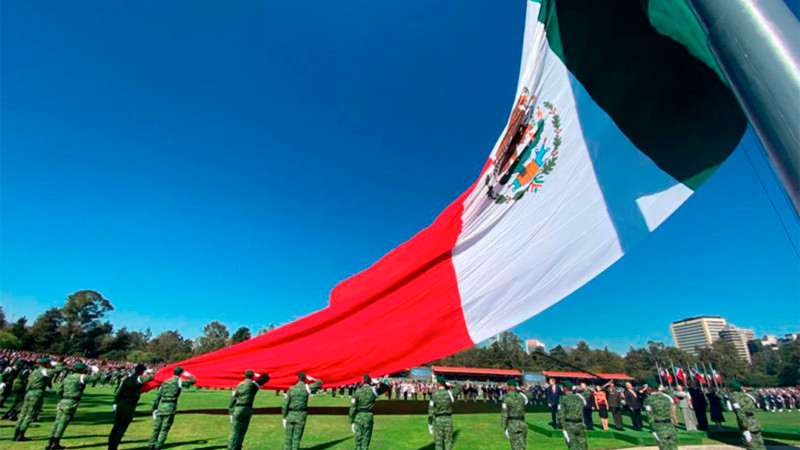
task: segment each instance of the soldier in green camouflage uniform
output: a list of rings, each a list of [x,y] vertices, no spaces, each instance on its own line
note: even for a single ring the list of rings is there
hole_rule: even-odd
[[[677,433],[671,419],[674,401],[669,395],[659,390],[661,386],[654,380],[648,380],[647,383],[650,394],[645,400],[644,404],[644,408],[647,414],[648,423],[660,450],[677,450],[678,446],[678,440]]]
[[[525,408],[528,402],[527,396],[517,390],[518,384],[517,380],[512,379],[507,382],[508,394],[503,397],[501,415],[502,424],[505,434],[509,441],[512,450],[525,450],[527,445],[527,425],[525,421]]]
[[[11,406],[7,412],[3,415],[2,419],[16,421],[23,405],[25,395],[28,377],[31,370],[23,365],[22,361],[16,361],[15,364],[19,364],[20,369],[11,386],[10,393],[13,397],[13,401]]]
[[[245,379],[233,390],[229,404],[229,415],[231,423],[231,434],[228,445],[228,450],[241,450],[243,443],[253,412],[253,402],[262,385],[269,381],[269,376],[266,374],[256,374],[251,370],[245,371]]]
[[[573,383],[567,380],[561,384],[565,394],[560,397],[557,414],[558,423],[561,428],[566,441],[570,450],[586,450],[588,449],[585,425],[583,421],[583,411],[586,404],[585,398],[581,395],[572,391]]]
[[[0,408],[4,407],[5,402],[12,392],[13,383],[20,371],[23,363],[19,360],[17,360],[4,369],[0,378],[0,391],[3,395],[0,395]]]
[[[188,388],[196,383],[196,379],[179,366],[174,369],[174,376],[162,383],[157,392],[152,404],[153,417],[154,423],[153,432],[150,441],[149,450],[160,450],[163,446],[167,438],[170,429],[173,423],[176,412],[178,399],[181,393],[183,388]],[[182,380],[181,375],[190,377]]]
[[[454,397],[451,391],[447,388],[446,379],[441,376],[436,377],[438,390],[432,394],[429,404],[428,415],[428,421],[429,433],[434,436],[434,444],[436,450],[452,450],[453,446],[453,431],[452,404],[454,401]]]
[[[98,370],[93,366],[93,374],[92,378],[86,376],[87,366],[83,363],[77,363],[74,368],[74,372],[66,376],[59,388],[58,392],[59,400],[57,406],[56,417],[50,435],[49,443],[46,448],[48,450],[56,450],[65,449],[60,444],[60,440],[67,426],[74,416],[77,409],[80,403],[83,391],[86,387],[86,383],[97,377]]]
[[[764,450],[765,446],[761,432],[762,428],[754,413],[757,409],[757,402],[755,398],[746,392],[746,388],[739,382],[733,381],[729,384],[733,392],[730,393],[729,398],[734,413],[736,417],[744,446],[749,450]]]
[[[369,375],[364,375],[362,384],[354,393],[349,412],[349,421],[353,432],[355,436],[355,446],[356,450],[369,450],[374,421],[373,408],[378,397],[389,390],[390,388],[387,384],[378,382],[377,386],[373,386],[373,381]]]
[[[40,359],[39,366],[30,374],[20,416],[16,424],[13,441],[27,441],[31,439],[25,437],[26,430],[42,408],[45,390],[52,386],[51,376],[52,372],[47,368],[51,366],[49,358],[45,357]]]
[[[299,450],[302,437],[306,423],[307,413],[307,408],[309,396],[317,392],[322,387],[322,380],[317,380],[301,372],[298,376],[298,383],[291,387],[284,396],[284,401],[281,409],[283,420],[283,424],[285,431],[285,450]],[[312,384],[306,384],[306,381],[312,381]]]
[[[133,420],[135,414],[135,410],[140,399],[142,386],[153,379],[154,375],[144,375],[147,370],[144,365],[140,364],[135,367],[133,373],[122,381],[117,387],[115,391],[113,410],[115,414],[114,419],[114,424],[109,436],[108,446],[108,450],[117,450],[129,425]]]

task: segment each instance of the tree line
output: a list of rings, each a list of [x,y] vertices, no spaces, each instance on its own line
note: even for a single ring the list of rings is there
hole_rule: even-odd
[[[529,355],[524,351],[522,339],[513,333],[505,331],[489,345],[475,346],[431,363],[435,365],[513,369],[528,371],[557,370],[574,371],[576,367],[594,373],[625,373],[641,381],[655,377],[656,365],[669,367],[674,364],[688,370],[697,367],[713,367],[728,380],[735,379],[756,386],[795,386],[800,384],[800,342],[793,342],[776,350],[762,347],[757,342],[752,345],[752,364],[743,361],[732,344],[718,340],[710,347],[699,349],[697,356],[659,342],[649,342],[647,348],[630,348],[624,356],[607,349],[593,349],[583,340],[574,347],[554,346],[548,353],[539,347]],[[105,316],[114,309],[110,301],[94,290],[82,290],[67,296],[64,305],[46,310],[29,325],[25,316],[9,323],[0,305],[0,348],[26,350],[35,352],[144,363],[175,362],[249,340],[252,336],[250,328],[242,326],[231,334],[227,326],[216,320],[204,326],[202,335],[195,339],[186,338],[177,330],[164,331],[154,337],[150,329],[133,331],[123,327],[115,329]],[[275,329],[275,324],[260,328],[258,335]]]
[[[35,352],[142,363],[157,363],[178,361],[213,351],[250,339],[253,335],[248,327],[240,327],[231,334],[226,326],[217,320],[205,325],[203,335],[196,339],[185,338],[178,330],[168,330],[154,336],[150,329],[132,331],[123,326],[117,329],[105,318],[114,308],[110,301],[94,290],[82,290],[67,296],[63,306],[50,308],[41,314],[30,325],[26,316],[11,322],[7,321],[4,310],[0,305],[0,348],[31,351]],[[275,329],[274,323],[259,330],[258,335]]]

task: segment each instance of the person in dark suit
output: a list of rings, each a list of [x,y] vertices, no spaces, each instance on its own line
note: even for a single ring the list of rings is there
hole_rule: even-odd
[[[631,413],[632,423],[632,428],[637,431],[641,431],[642,427],[642,418],[641,414],[642,404],[637,393],[630,382],[625,383],[625,400],[628,408]]]
[[[546,391],[546,395],[547,403],[550,408],[551,412],[552,426],[557,429],[559,428],[556,418],[556,416],[561,395],[563,395],[563,391],[560,386],[556,384],[556,380],[553,378],[549,378],[549,385]]]
[[[697,429],[703,431],[708,431],[709,429],[707,413],[707,409],[708,405],[707,400],[698,382],[694,380],[689,388],[689,392],[692,403],[693,410],[697,420]]]

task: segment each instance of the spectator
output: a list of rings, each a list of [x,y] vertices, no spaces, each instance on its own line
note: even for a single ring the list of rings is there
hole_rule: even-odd
[[[596,388],[593,393],[593,400],[594,406],[598,411],[601,422],[602,427],[604,432],[607,432],[609,430],[608,421],[608,411],[609,405],[606,392],[600,388]]]
[[[722,424],[725,420],[723,414],[722,404],[721,400],[717,395],[713,388],[707,386],[706,391],[706,396],[708,400],[708,405],[709,405],[711,421],[715,422],[717,429],[721,429]]]
[[[581,382],[579,385],[580,394],[584,399],[584,408],[583,413],[584,419],[584,423],[587,431],[592,431],[594,428],[593,424],[592,411],[594,402],[593,401],[593,390],[587,386],[586,382]]]
[[[708,422],[708,418],[706,414],[708,403],[698,381],[693,381],[689,389],[689,392],[695,417],[697,420],[697,429],[701,431],[709,431]]]
[[[622,412],[623,394],[615,386],[613,382],[608,382],[605,387],[607,402],[612,414],[615,429],[621,431],[623,430]]]
[[[642,427],[642,419],[641,412],[642,404],[637,393],[630,382],[625,383],[625,399],[627,406],[631,413],[632,423],[632,428],[636,431],[641,431]]]
[[[675,396],[678,400],[678,407],[681,411],[684,419],[684,423],[686,430],[692,432],[697,430],[697,425],[693,413],[691,412],[692,406],[690,399],[690,394],[684,391],[684,387],[678,384]]]
[[[548,407],[550,408],[551,414],[552,426],[557,429],[559,428],[556,416],[558,409],[560,398],[563,394],[561,387],[557,385],[554,378],[549,378],[549,387],[547,388],[546,395]]]

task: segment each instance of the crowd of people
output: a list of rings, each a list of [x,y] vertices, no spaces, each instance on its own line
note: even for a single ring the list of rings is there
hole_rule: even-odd
[[[763,388],[758,390],[759,407],[764,411],[776,412],[793,411],[800,411],[800,389],[796,388]]]
[[[729,391],[693,382],[686,388],[682,385],[667,388],[655,382],[636,388],[630,381],[623,384],[582,382],[575,386],[569,381],[548,380],[548,386],[520,386],[513,378],[504,383],[467,381],[449,382],[438,376],[435,382],[404,379],[383,379],[373,386],[373,380],[365,375],[364,382],[328,389],[328,395],[351,398],[351,422],[357,439],[368,444],[372,429],[372,418],[359,415],[371,409],[378,397],[385,395],[388,399],[429,402],[429,427],[436,441],[452,442],[447,432],[452,415],[452,404],[458,401],[502,403],[503,425],[513,447],[517,444],[524,448],[526,427],[518,427],[528,405],[546,405],[550,408],[553,427],[562,430],[571,449],[585,449],[585,431],[595,429],[594,418],[597,413],[603,432],[612,427],[623,431],[623,412],[630,417],[632,430],[642,430],[645,416],[653,433],[665,436],[658,446],[667,449],[678,442],[675,428],[678,424],[676,411],[681,410],[686,431],[708,430],[709,419],[719,427],[725,420],[724,409],[734,412],[747,448],[758,449],[764,444],[753,440],[751,434],[761,432],[752,425],[754,409],[775,412],[800,410],[800,390],[793,388],[769,388],[748,392],[740,385]],[[115,422],[109,438],[109,449],[116,449],[133,417],[142,387],[160,366],[148,368],[139,364],[73,357],[58,356],[22,351],[0,350],[0,408],[11,396],[14,402],[2,418],[16,421],[14,441],[26,440],[25,429],[37,419],[43,403],[45,391],[59,383],[57,416],[53,425],[48,450],[61,450],[60,439],[78,407],[83,391],[88,385],[106,384],[116,386],[114,401]],[[174,370],[174,377],[162,383],[153,402],[154,429],[150,449],[158,450],[163,446],[175,415],[177,400],[181,390],[194,385],[197,380],[179,367]],[[308,397],[323,389],[321,381],[301,373],[297,385],[285,392],[282,413],[287,434],[287,448],[298,445],[305,423]],[[270,380],[268,376],[247,371],[244,381],[234,389],[229,408],[232,422],[231,450],[239,449],[252,413],[253,398],[262,385]]]

